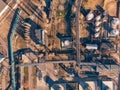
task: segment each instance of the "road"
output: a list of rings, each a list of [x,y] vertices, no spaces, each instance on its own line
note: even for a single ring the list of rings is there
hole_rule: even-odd
[[[20,84],[20,90],[23,90],[24,84],[24,67],[20,67],[20,72],[21,70],[20,75],[21,75],[20,78],[20,82],[21,86]]]
[[[28,67],[29,77],[28,75],[29,85],[29,90],[33,90],[33,79],[32,72],[33,68],[32,70],[33,67]]]
[[[2,80],[2,90],[5,90],[7,85],[6,82],[6,70],[3,71]]]
[[[25,64],[17,64],[16,67],[25,67],[32,66],[36,66],[44,64],[48,64],[59,63],[76,63],[75,60],[63,60],[59,61],[51,60],[53,61],[49,61],[37,63],[31,63],[27,64],[29,63]]]
[[[76,14],[76,44],[77,54],[77,58],[76,58],[79,65],[80,61],[80,37],[79,39],[80,31],[80,10],[82,2],[82,0],[78,0],[78,4]]]

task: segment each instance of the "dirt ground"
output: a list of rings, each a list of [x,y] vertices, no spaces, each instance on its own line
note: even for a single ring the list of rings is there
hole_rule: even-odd
[[[117,0],[104,0],[104,4],[103,8],[107,11],[108,14],[112,16],[116,16],[116,10],[117,4]]]
[[[103,6],[104,2],[104,0],[85,0],[84,2],[84,6],[86,9],[90,9],[94,10],[96,8],[96,4],[97,5]]]

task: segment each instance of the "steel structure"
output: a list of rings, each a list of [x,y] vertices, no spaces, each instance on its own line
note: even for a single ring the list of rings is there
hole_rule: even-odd
[[[13,88],[13,90],[17,90],[15,76],[15,62],[13,53],[12,40],[14,36],[14,33],[16,29],[19,22],[20,16],[20,9],[16,9],[13,19],[11,23],[10,31],[8,37],[8,45],[9,51],[8,49],[9,53],[9,57],[11,64],[11,73]]]

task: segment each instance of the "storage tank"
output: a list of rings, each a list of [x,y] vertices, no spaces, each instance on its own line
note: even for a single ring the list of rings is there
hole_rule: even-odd
[[[65,46],[69,46],[70,45],[70,41],[69,40],[65,40],[64,43]]]
[[[95,32],[99,32],[101,28],[102,27],[97,27],[99,26],[95,27]]]
[[[119,18],[113,18],[113,20],[111,22],[111,27],[114,29],[116,29],[120,22]]]
[[[99,16],[96,16],[95,20],[97,21],[101,20],[101,15],[97,15]]]
[[[92,20],[94,17],[94,15],[92,11],[91,11],[87,14],[86,19],[87,20]]]
[[[100,26],[102,22],[100,21],[96,21],[95,24],[95,26]]]
[[[118,29],[114,29],[109,33],[114,36],[120,35],[119,34],[119,30]]]
[[[100,36],[100,32],[98,32],[94,34],[95,39],[96,38]]]

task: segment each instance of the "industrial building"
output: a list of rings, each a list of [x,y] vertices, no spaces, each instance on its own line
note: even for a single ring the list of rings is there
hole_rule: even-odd
[[[17,90],[41,90],[39,89],[46,90],[117,90],[119,85],[119,81],[120,77],[118,77],[120,70],[120,59],[119,54],[120,56],[119,46],[120,24],[120,20],[118,16],[112,16],[107,12],[105,8],[96,4],[94,9],[92,8],[86,8],[85,4],[89,3],[89,0],[19,0],[13,2],[9,1],[13,4],[5,3],[9,0],[4,1],[2,0],[0,2],[1,7],[0,10],[0,18],[4,17],[4,14],[8,8],[11,10],[10,14],[11,14],[10,18],[5,18],[6,21],[3,21],[7,26],[10,22],[7,39],[5,38],[4,34],[1,36],[3,40],[5,39],[7,44],[8,50],[8,56],[0,54],[0,74],[3,78],[3,80],[8,76],[4,76],[6,72],[11,75],[7,78],[10,78],[9,82],[7,82],[6,89]],[[6,85],[0,81],[0,85]],[[120,1],[118,0],[119,5]],[[4,28],[0,29],[3,30]],[[74,10],[71,9],[74,8]]]

